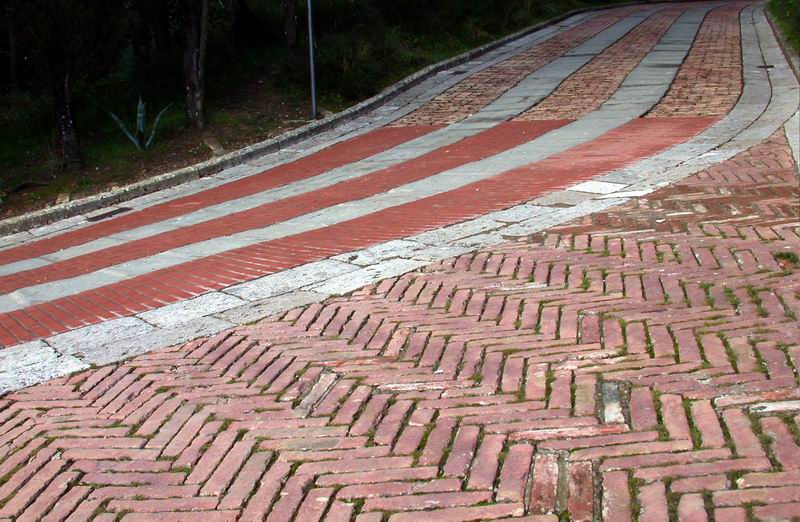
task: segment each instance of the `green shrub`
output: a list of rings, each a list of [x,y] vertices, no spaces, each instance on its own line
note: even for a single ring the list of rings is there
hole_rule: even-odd
[[[796,52],[800,53],[800,2],[797,0],[770,0],[769,5],[770,10],[777,20],[790,45],[793,47]]]

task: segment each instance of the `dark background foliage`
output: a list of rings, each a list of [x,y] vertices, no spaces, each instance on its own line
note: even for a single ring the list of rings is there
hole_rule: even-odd
[[[50,204],[58,193],[82,194],[208,158],[207,135],[214,134],[228,149],[259,140],[302,123],[308,112],[309,83],[305,0],[0,0],[0,206],[19,199]],[[608,0],[314,0],[317,75],[321,106],[334,112],[372,95],[415,70],[570,9],[604,3]],[[200,20],[200,5],[207,5],[207,22],[202,28],[207,44],[203,69],[205,114],[202,134],[188,111],[186,61],[191,19]],[[153,150],[137,151],[125,138],[105,111],[113,111],[132,126],[139,96],[146,102],[149,120],[166,104],[174,104],[161,121]],[[80,162],[68,165],[58,116],[66,109],[74,126]],[[798,0],[772,0],[773,9],[798,28]],[[63,108],[64,80],[68,78],[69,106]]]

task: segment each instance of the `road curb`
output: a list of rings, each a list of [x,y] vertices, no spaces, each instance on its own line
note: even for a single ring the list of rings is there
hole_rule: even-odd
[[[497,48],[553,25],[573,16],[589,12],[597,12],[620,7],[658,3],[657,2],[627,2],[576,9],[478,47],[457,56],[426,67],[390,86],[374,96],[330,117],[314,122],[271,139],[242,148],[219,157],[166,173],[110,191],[101,193],[0,221],[0,236],[21,232],[60,220],[91,212],[197,179],[213,175],[221,171],[241,164],[254,158],[269,154],[331,129],[367,113],[389,100],[444,70],[460,65]]]

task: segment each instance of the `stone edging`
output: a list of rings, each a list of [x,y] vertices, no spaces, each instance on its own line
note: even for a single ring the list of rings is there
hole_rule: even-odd
[[[110,191],[101,193],[0,221],[0,237],[44,225],[63,219],[87,213],[193,180],[213,175],[221,171],[241,164],[254,158],[269,154],[347,122],[372,110],[401,93],[444,70],[457,66],[502,46],[576,15],[589,12],[597,12],[614,8],[642,4],[659,3],[646,0],[642,2],[626,2],[576,9],[534,25],[451,58],[426,67],[390,86],[374,96],[336,114],[293,130],[271,139],[251,145],[212,159],[160,175]]]

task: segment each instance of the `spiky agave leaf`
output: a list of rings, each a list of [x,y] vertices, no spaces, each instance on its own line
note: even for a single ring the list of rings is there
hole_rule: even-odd
[[[115,122],[122,131],[127,137],[137,148],[137,149],[142,150],[142,148],[140,144],[136,138],[126,127],[120,118],[114,113],[110,111],[106,111],[109,115]]]
[[[146,115],[145,104],[140,96],[137,108],[137,123],[136,127],[137,133],[143,134],[145,129],[146,119]]]
[[[145,105],[140,95],[139,101],[137,107],[137,114],[135,128],[135,135],[139,148],[145,148],[145,137],[146,115]]]
[[[150,136],[145,145],[145,148],[149,148],[154,139],[157,127],[162,116],[167,110],[171,107],[172,103],[170,103],[160,111],[155,119],[153,124],[152,129]]]

